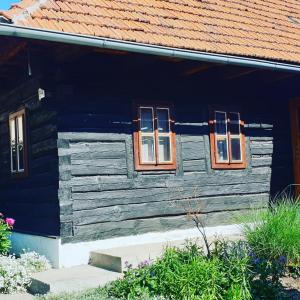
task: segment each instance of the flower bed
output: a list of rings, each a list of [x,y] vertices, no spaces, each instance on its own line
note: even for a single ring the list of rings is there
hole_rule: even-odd
[[[85,293],[45,297],[41,299],[54,300],[60,299],[68,300],[121,299],[129,299],[207,300],[238,300],[271,299],[275,300],[290,299],[299,299],[300,293],[299,289],[300,275],[299,263],[300,247],[300,204],[294,201],[282,201],[281,204],[273,204],[269,211],[260,211],[251,217],[252,226],[244,225],[246,241],[229,242],[221,240],[217,240],[212,247],[206,242],[206,255],[197,244],[188,243],[184,249],[172,248],[167,248],[162,257],[154,261],[147,260],[140,263],[138,268],[132,268],[131,262],[126,262],[127,269],[124,274],[124,278],[113,282],[104,288],[92,290]],[[201,222],[195,217],[197,227],[201,232],[202,237],[207,240]]]
[[[13,255],[7,255],[11,247],[11,243],[9,238],[12,230],[15,223],[15,220],[11,218],[4,218],[3,214],[0,213],[0,294],[10,294],[14,293],[25,292],[31,282],[31,275],[34,273],[46,270],[51,268],[49,261],[45,257],[38,254],[34,252],[24,252],[18,259]]]

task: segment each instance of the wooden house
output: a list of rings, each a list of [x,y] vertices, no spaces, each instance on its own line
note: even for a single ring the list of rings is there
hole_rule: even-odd
[[[187,212],[199,212],[208,226],[226,231],[252,208],[267,206],[270,198],[300,182],[299,138],[300,54],[300,6],[297,0],[274,0],[270,6],[266,1],[238,0],[234,1],[160,0],[144,1],[124,0],[23,0],[0,14],[0,211],[16,219],[16,224],[13,239],[14,251],[30,248],[47,254],[56,267],[87,263],[90,250],[171,238],[177,236],[188,237],[194,225],[186,216]]]

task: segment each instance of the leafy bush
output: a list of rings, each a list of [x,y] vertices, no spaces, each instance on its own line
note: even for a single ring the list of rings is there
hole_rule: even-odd
[[[0,254],[7,254],[11,247],[11,242],[9,238],[12,229],[15,222],[15,220],[11,218],[8,218],[4,219],[4,217],[2,213],[0,213]]]
[[[288,263],[296,264],[300,263],[300,202],[284,199],[284,201],[280,201],[277,203],[272,204],[269,210],[261,210],[251,216],[249,221],[250,225],[244,225],[244,231],[247,241],[257,257],[262,258],[260,259],[274,260],[286,259]]]
[[[44,256],[41,256],[34,252],[29,253],[25,253],[21,255],[21,258],[17,258],[13,256],[0,255],[0,293],[5,294],[9,294],[19,292],[24,292],[30,284],[30,278],[32,274],[41,271],[43,271],[50,267],[50,264]]]
[[[242,259],[229,255],[223,258],[217,254],[209,258],[203,254],[202,250],[196,244],[188,244],[184,249],[172,248],[167,248],[162,257],[153,263],[145,262],[136,269],[129,268],[126,272],[123,279],[115,281],[108,289],[109,295],[122,299],[131,299],[144,298],[147,296],[154,297],[159,295],[171,299],[197,299],[214,300],[218,299],[243,300],[251,299],[250,294],[248,280],[249,273],[248,258],[244,253]],[[238,264],[235,263],[238,259]]]

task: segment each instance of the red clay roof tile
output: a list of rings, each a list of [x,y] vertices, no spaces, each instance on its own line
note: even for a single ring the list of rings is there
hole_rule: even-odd
[[[76,0],[22,0],[6,11],[0,13],[17,25],[81,34],[93,35],[101,37],[179,48],[210,52],[221,53],[300,63],[300,2],[295,0],[142,0]]]

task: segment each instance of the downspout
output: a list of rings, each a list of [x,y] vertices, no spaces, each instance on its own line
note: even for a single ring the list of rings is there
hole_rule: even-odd
[[[74,34],[48,30],[22,27],[9,24],[0,24],[0,36],[7,36],[30,39],[34,39],[69,44],[87,46],[99,48],[123,51],[145,54],[178,58],[190,60],[201,61],[213,63],[234,65],[248,67],[266,69],[275,71],[300,72],[300,65],[281,63],[273,61],[261,60],[253,58],[242,57],[203,52],[193,51],[183,49],[159,46],[147,44],[130,42],[85,35]]]

